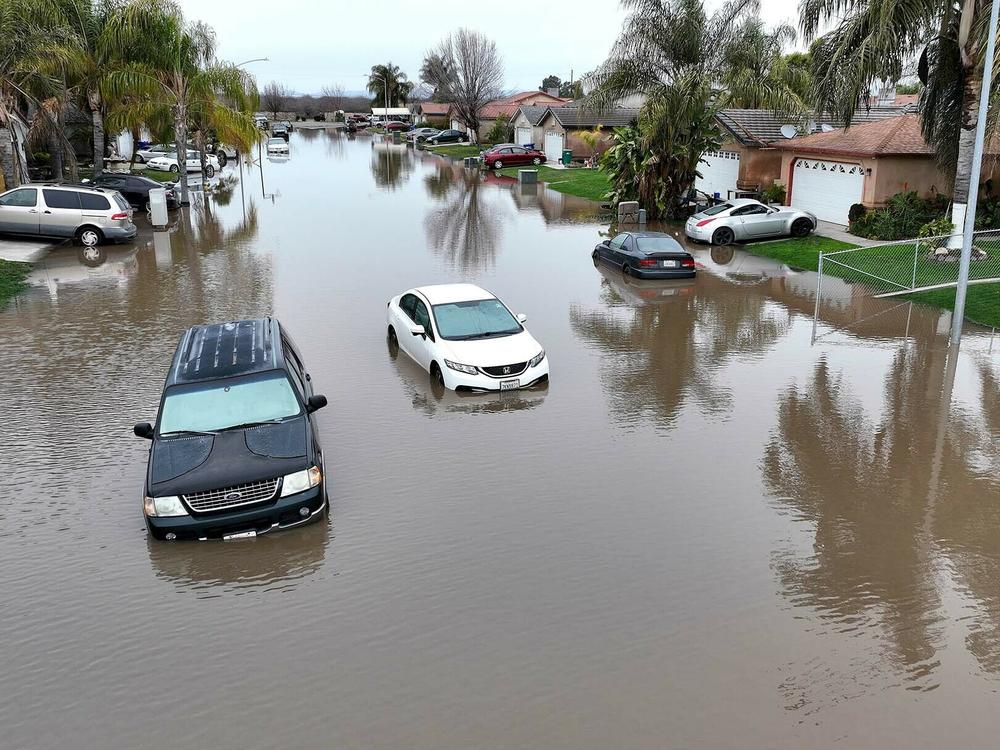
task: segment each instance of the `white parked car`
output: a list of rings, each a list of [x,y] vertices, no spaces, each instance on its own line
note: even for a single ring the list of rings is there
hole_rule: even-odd
[[[453,390],[503,391],[529,387],[549,381],[549,364],[543,348],[523,326],[527,316],[514,314],[495,295],[473,284],[447,284],[414,288],[388,301],[387,318],[390,347],[397,346],[427,371],[438,384]]]
[[[288,141],[281,137],[274,137],[268,139],[266,143],[267,153],[269,154],[282,154],[287,155],[290,153]]]
[[[176,153],[168,153],[148,160],[146,164],[149,169],[179,173],[179,165]],[[188,151],[186,155],[186,172],[201,172],[200,154],[196,151]],[[211,178],[221,167],[218,160],[214,155],[208,154],[206,158],[206,175]]]

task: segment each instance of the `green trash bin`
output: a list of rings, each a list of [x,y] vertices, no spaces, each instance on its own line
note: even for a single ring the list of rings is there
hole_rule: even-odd
[[[562,161],[563,165],[567,166],[571,164],[572,160],[572,150],[568,149],[564,149],[562,152]]]

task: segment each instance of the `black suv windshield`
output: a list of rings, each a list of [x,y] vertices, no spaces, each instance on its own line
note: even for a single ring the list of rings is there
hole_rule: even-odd
[[[161,436],[172,433],[211,432],[239,426],[278,420],[298,415],[302,409],[283,371],[269,371],[232,379],[174,386],[167,391],[161,413],[159,429]]]
[[[468,301],[435,305],[433,308],[439,332],[442,338],[452,340],[465,340],[517,334],[523,330],[520,324],[501,302],[495,299]]]

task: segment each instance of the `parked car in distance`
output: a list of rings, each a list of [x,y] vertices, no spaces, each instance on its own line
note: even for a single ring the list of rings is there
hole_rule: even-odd
[[[546,157],[544,153],[535,149],[528,149],[521,146],[502,144],[491,148],[483,153],[482,157],[484,166],[490,169],[500,169],[506,166],[514,166],[531,164],[537,166],[546,161]]]
[[[271,137],[266,144],[267,154],[288,154],[290,153],[288,141],[286,139],[279,137]]]
[[[685,235],[692,239],[717,245],[724,245],[766,237],[785,236],[806,237],[817,227],[817,219],[812,213],[788,207],[772,207],[752,199],[734,199],[707,208],[691,216],[685,224]]]
[[[435,135],[428,138],[426,142],[430,144],[435,145],[450,143],[468,142],[469,138],[468,134],[458,130],[451,129],[447,129],[441,131]]]
[[[328,403],[325,396],[315,394],[299,350],[276,319],[266,318],[192,327],[183,334],[167,375],[155,425],[144,421],[133,426],[134,435],[151,440],[142,508],[150,535],[157,540],[239,538],[302,525],[318,518],[328,506],[323,458],[313,414]]]
[[[439,133],[440,130],[430,127],[424,127],[420,128],[416,128],[406,133],[405,138],[416,142],[423,142],[429,138]]]
[[[386,122],[384,126],[387,131],[406,131],[410,129],[410,125],[404,122],[396,120],[391,120]]]
[[[271,128],[271,136],[284,138],[285,140],[289,140],[289,131],[286,125],[279,123],[274,123]]]
[[[262,115],[254,115],[254,122],[258,128],[262,129],[266,129],[268,124],[267,116]]]
[[[74,238],[87,247],[92,247],[107,241],[112,242],[127,241],[136,237],[137,229],[132,220],[132,210],[125,198],[116,191],[94,186],[47,184],[26,184],[0,194],[0,233],[35,237],[58,238]]]
[[[236,148],[227,144],[217,143],[207,145],[207,151],[215,156],[219,163],[220,167],[225,167],[229,160],[238,158],[238,152]]]
[[[150,159],[177,152],[175,144],[154,144],[144,148],[138,149],[135,153],[137,163],[145,163]]]
[[[176,153],[169,153],[149,160],[146,166],[150,169],[179,173],[179,164]],[[199,153],[195,151],[188,151],[186,155],[186,172],[201,172],[201,162]],[[207,177],[213,177],[216,171],[221,168],[218,159],[212,155],[207,155],[206,162],[206,173]]]
[[[658,232],[623,232],[610,239],[599,243],[592,252],[593,259],[620,268],[623,274],[649,279],[693,278],[696,274],[694,258],[670,235]]]
[[[513,314],[505,304],[490,292],[471,284],[445,284],[414,288],[392,298],[387,305],[387,333],[391,347],[397,346],[428,372],[436,383],[448,389],[470,391],[505,391],[534,386],[549,381],[549,365],[544,350],[524,327],[526,316]]]
[[[90,182],[91,185],[111,190],[116,190],[133,206],[144,210],[148,208],[149,200],[149,193],[150,189],[165,188],[166,192],[166,200],[168,208],[177,208],[181,205],[179,191],[175,191],[175,183],[161,183],[141,175],[123,174],[105,172]]]

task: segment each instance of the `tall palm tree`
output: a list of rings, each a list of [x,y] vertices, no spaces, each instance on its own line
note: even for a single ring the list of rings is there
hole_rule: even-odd
[[[147,44],[147,59],[128,63],[105,77],[103,93],[129,102],[130,116],[154,116],[168,109],[173,122],[173,131],[179,161],[183,162],[186,151],[188,128],[193,114],[209,111],[245,144],[255,142],[260,137],[249,109],[256,100],[256,86],[249,87],[247,76],[233,65],[216,62],[214,33],[206,25],[186,23],[178,7],[167,0],[133,0],[114,13],[108,21],[108,43],[130,47],[142,38]],[[182,203],[188,203],[187,180],[180,179]]]
[[[803,115],[809,108],[808,95],[810,80],[808,70],[789,61],[783,51],[796,41],[796,30],[791,26],[783,23],[769,30],[757,16],[746,19],[727,41],[721,56],[717,78],[723,89],[720,98],[724,106],[757,109],[770,109],[792,116]]]
[[[819,39],[813,48],[814,78],[819,105],[837,113],[849,124],[857,108],[864,105],[875,83],[896,81],[906,75],[914,58],[919,57],[919,73],[925,85],[920,100],[923,134],[935,150],[941,167],[954,171],[952,222],[958,232],[964,224],[970,186],[975,131],[981,90],[989,12],[989,0],[802,0],[800,7],[800,27],[807,37]],[[833,23],[833,30],[820,34]]]
[[[373,106],[385,106],[392,107],[405,105],[413,89],[413,83],[409,81],[406,75],[399,67],[391,63],[376,65],[371,68],[367,89],[373,96]]]

